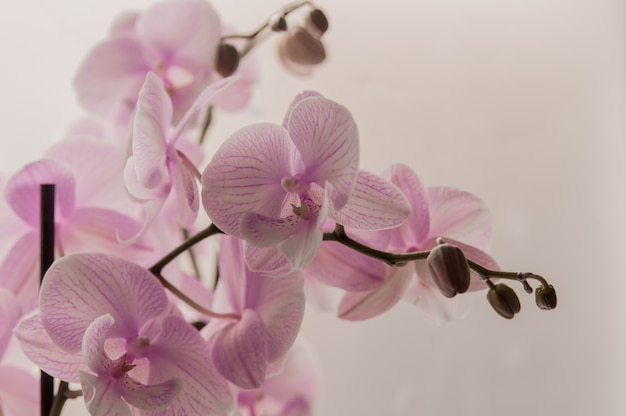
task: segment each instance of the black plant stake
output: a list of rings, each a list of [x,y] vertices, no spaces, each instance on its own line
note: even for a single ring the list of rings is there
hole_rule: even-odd
[[[40,232],[40,273],[41,283],[46,272],[54,260],[55,234],[55,225],[54,221],[55,213],[55,184],[42,184],[40,188],[40,207],[41,211]],[[41,370],[40,389],[40,402],[41,416],[48,416],[51,410],[54,396],[54,378]]]

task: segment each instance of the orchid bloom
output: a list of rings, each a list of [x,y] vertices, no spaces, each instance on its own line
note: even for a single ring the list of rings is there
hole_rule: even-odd
[[[9,209],[3,211],[1,217],[6,217],[1,223],[6,226],[4,235],[12,237],[14,242],[0,264],[0,287],[8,288],[22,300],[25,311],[35,308],[39,282],[38,269],[40,206],[40,183],[51,183],[56,185],[56,208],[55,217],[57,254],[66,254],[88,250],[97,250],[139,259],[145,257],[149,248],[141,239],[133,245],[121,245],[117,237],[128,238],[138,232],[141,224],[128,214],[134,211],[134,205],[124,190],[121,178],[116,177],[122,166],[122,159],[118,149],[102,142],[83,138],[62,141],[47,151],[43,159],[28,164],[9,179],[3,189]]]
[[[221,312],[233,314],[239,316],[239,320],[213,319],[201,332],[211,345],[213,362],[222,375],[231,382],[244,389],[259,388],[268,374],[272,374],[279,365],[296,338],[304,315],[305,300],[301,273],[297,273],[278,279],[266,276],[250,271],[243,260],[243,245],[240,239],[228,236],[222,236],[219,256],[220,278],[213,300],[213,307]]]
[[[358,136],[356,124],[346,108],[313,92],[306,92],[296,96],[288,110],[282,126],[268,123],[254,124],[237,131],[220,147],[202,174],[202,201],[207,214],[222,231],[246,240],[246,262],[253,270],[280,273],[303,269],[311,262],[322,241],[321,223],[328,217],[354,228],[375,229],[387,228],[400,224],[409,213],[408,204],[400,191],[377,176],[358,170]]]
[[[161,415],[198,414],[227,415],[232,410],[233,398],[229,387],[212,365],[207,344],[196,330],[179,316],[171,314],[165,291],[155,277],[140,266],[117,257],[100,254],[74,254],[56,261],[45,275],[40,292],[40,313],[24,320],[15,331],[27,356],[45,371],[62,380],[81,383],[87,407],[91,415],[131,415],[131,405],[139,415]]]
[[[172,202],[176,207],[176,212],[181,226],[190,226],[196,218],[199,206],[199,200],[196,179],[200,174],[190,159],[181,149],[181,137],[186,125],[195,114],[223,92],[227,87],[233,83],[234,79],[225,79],[211,84],[201,93],[174,129],[170,130],[173,114],[172,102],[162,83],[154,73],[149,72],[140,92],[133,124],[132,151],[124,170],[124,177],[130,194],[140,200],[146,201],[146,216],[143,229],[137,236],[141,235],[160,211],[168,198],[172,193]]]
[[[397,164],[385,176],[403,191],[411,205],[412,213],[403,224],[395,228],[375,233],[353,232],[349,229],[349,234],[376,249],[399,253],[428,250],[436,246],[438,237],[461,248],[467,258],[489,268],[498,269],[497,263],[485,252],[489,246],[491,226],[489,214],[482,202],[470,193],[450,188],[438,187],[425,188],[415,173],[407,165]],[[306,273],[324,282],[347,290],[339,305],[339,317],[350,320],[364,320],[378,315],[388,310],[403,298],[418,304],[437,321],[455,318],[455,301],[444,297],[434,283],[425,260],[414,261],[399,267],[391,267],[341,245],[331,242],[324,248]],[[472,271],[469,291],[480,290],[486,287],[477,274]]]
[[[173,116],[175,121],[179,121],[200,92],[212,81],[214,76],[213,61],[222,31],[222,27],[218,15],[208,2],[200,0],[167,0],[156,4],[141,13],[128,13],[120,17],[111,30],[110,37],[95,47],[86,58],[78,72],[74,81],[80,103],[91,113],[128,119],[135,107],[137,96],[148,72],[154,72],[173,101]]]

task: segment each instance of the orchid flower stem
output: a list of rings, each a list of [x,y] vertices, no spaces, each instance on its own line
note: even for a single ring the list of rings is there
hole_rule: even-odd
[[[334,241],[342,244],[345,246],[370,257],[380,260],[393,267],[400,267],[411,261],[426,259],[430,253],[430,250],[405,253],[393,253],[377,250],[367,246],[354,240],[347,235],[343,226],[337,223],[334,231],[325,233],[323,239],[326,241]],[[480,275],[482,279],[486,281],[488,285],[492,282],[488,279],[495,278],[513,280],[521,282],[524,286],[525,291],[532,294],[532,287],[530,293],[527,289],[531,286],[525,280],[532,279],[539,281],[543,287],[548,287],[549,283],[542,276],[532,273],[524,273],[493,270],[487,268],[469,259],[467,261],[469,267]]]
[[[49,416],[60,416],[65,403],[69,399],[74,399],[82,396],[82,390],[73,390],[69,389],[69,384],[64,381],[60,381],[57,394],[55,397],[50,411]]]
[[[206,113],[201,132],[199,137],[198,144],[202,146],[202,144],[206,138],[207,133],[213,119],[213,106],[209,106]]]
[[[178,256],[186,251],[191,247],[204,239],[223,232],[213,224],[189,238],[180,245],[174,249],[159,261],[148,270],[155,275],[160,275],[164,267]]]
[[[270,25],[269,19],[265,22],[254,31],[248,34],[235,34],[223,36],[220,41],[231,39],[243,39],[247,40],[247,43],[239,53],[241,59],[242,58],[253,49],[253,48],[258,42],[261,33],[263,33]],[[275,15],[279,14],[283,17],[285,17],[291,13],[304,6],[316,7],[311,1],[301,1],[299,2],[295,2],[290,5],[286,6],[277,12]]]
[[[194,271],[195,276],[200,280],[201,276],[198,264],[192,247],[191,247],[186,251],[188,252],[191,264]],[[187,229],[183,228],[182,227],[182,232],[183,238],[185,241],[189,239],[189,233]]]
[[[168,281],[160,274],[155,274],[160,283],[168,290],[177,297],[191,307],[197,311],[209,316],[213,318],[224,319],[231,319],[238,320],[242,317],[240,315],[232,313],[217,313],[205,308],[191,299]]]

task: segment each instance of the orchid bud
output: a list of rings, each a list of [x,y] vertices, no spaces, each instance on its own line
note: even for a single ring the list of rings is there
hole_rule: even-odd
[[[319,36],[323,35],[327,31],[329,27],[329,23],[327,18],[323,11],[319,9],[313,9],[308,15],[306,19],[306,25],[307,29],[312,30]]]
[[[288,68],[293,69],[297,72],[303,72],[298,70],[297,66],[303,66],[308,67],[319,64],[325,60],[326,56],[326,52],[323,43],[306,29],[299,27],[295,31],[291,32],[284,37],[279,45],[279,55],[282,61]]]
[[[487,299],[496,312],[503,317],[507,319],[512,319],[516,313],[520,311],[521,307],[519,299],[513,289],[504,284],[498,284],[491,287],[487,294]]]
[[[443,295],[449,298],[453,298],[456,294],[466,292],[470,284],[470,270],[465,256],[462,250],[458,247],[451,244],[444,243],[438,245],[431,250],[427,258],[428,265],[435,283]]]
[[[227,77],[233,74],[236,70],[239,64],[239,53],[233,45],[222,43],[218,47],[216,61],[216,70],[222,77]]]
[[[552,285],[538,287],[535,292],[536,302],[537,306],[541,309],[546,310],[551,310],[556,307],[557,303],[556,291]]]
[[[285,15],[276,14],[271,17],[269,21],[269,25],[272,31],[277,32],[283,32],[287,30],[287,22],[284,16]]]

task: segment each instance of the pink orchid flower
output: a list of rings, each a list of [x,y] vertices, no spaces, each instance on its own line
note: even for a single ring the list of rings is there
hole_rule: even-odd
[[[268,123],[251,125],[234,133],[218,150],[202,174],[202,203],[213,223],[226,233],[246,240],[250,244],[246,248],[246,262],[253,270],[280,273],[303,269],[311,262],[323,239],[321,225],[327,216],[350,227],[368,229],[384,229],[400,224],[409,213],[408,205],[401,192],[378,176],[358,170],[358,136],[356,124],[346,108],[313,92],[305,92],[295,98],[287,112],[282,126]]]
[[[396,164],[385,176],[403,191],[411,205],[412,213],[403,224],[395,228],[375,233],[348,231],[350,235],[377,249],[400,253],[433,249],[439,236],[461,248],[467,258],[489,268],[498,269],[497,263],[485,252],[489,247],[491,227],[489,214],[482,202],[470,193],[450,188],[438,187],[425,188],[415,173],[407,165]],[[435,319],[439,321],[455,318],[455,299],[449,299],[443,296],[434,283],[425,260],[412,262],[400,267],[391,267],[335,243],[329,243],[320,253],[310,271],[327,284],[343,288],[347,291],[340,303],[338,313],[341,318],[351,320],[364,320],[378,315],[388,310],[403,298],[418,304]],[[470,291],[480,290],[487,287],[472,270]]]
[[[267,375],[272,373],[282,360],[296,338],[303,318],[305,301],[301,274],[297,273],[278,279],[262,275],[248,269],[243,260],[243,245],[240,239],[228,236],[222,236],[219,255],[220,279],[214,296],[213,307],[220,312],[231,313],[240,316],[239,320],[214,319],[201,331],[212,347],[213,362],[222,375],[231,382],[244,389],[260,388]]]
[[[39,408],[39,401],[37,390],[39,383],[38,379],[26,369],[16,366],[16,357],[12,356],[8,348],[15,340],[12,331],[22,317],[22,309],[17,298],[9,291],[5,289],[0,289],[0,324],[0,414],[4,416],[17,416],[25,414],[36,414]],[[25,358],[22,353],[21,359]]]
[[[140,266],[117,257],[100,254],[75,254],[63,258],[54,263],[45,275],[40,294],[40,313],[23,321],[15,331],[26,354],[32,361],[54,377],[71,382],[80,382],[88,410],[93,416],[116,415],[131,415],[131,405],[135,414],[157,416],[191,414],[228,415],[233,408],[233,396],[227,383],[217,372],[211,362],[207,345],[195,328],[179,316],[170,314],[166,293],[154,276]]]
[[[237,406],[240,416],[268,415],[281,416],[310,416],[314,414],[314,407],[317,399],[320,381],[320,372],[316,357],[311,346],[299,337],[287,353],[283,367],[279,373],[265,380],[261,388],[254,390],[243,390],[238,393]]]
[[[137,211],[126,193],[119,175],[122,159],[118,149],[100,141],[85,139],[74,139],[60,142],[47,151],[44,159],[30,163],[12,176],[3,188],[8,208],[2,212],[5,235],[11,235],[13,242],[0,265],[0,287],[8,288],[20,297],[26,310],[32,310],[36,305],[39,281],[38,270],[40,207],[40,184],[51,183],[56,185],[55,235],[57,255],[89,250],[98,250],[125,256],[144,258],[149,250],[144,241],[138,241],[133,245],[121,245],[117,237],[128,238],[137,233],[141,224],[128,214]]]
[[[95,47],[86,58],[77,74],[74,82],[80,103],[91,113],[129,119],[134,109],[138,94],[149,71],[155,73],[173,101],[173,119],[179,121],[197,96],[214,78],[214,58],[222,31],[222,27],[218,15],[208,2],[200,0],[168,0],[156,4],[141,13],[126,13],[112,27],[110,37]]]
[[[146,216],[143,228],[137,237],[141,235],[153,221],[171,195],[171,202],[176,206],[175,211],[179,224],[184,227],[190,226],[196,218],[199,206],[198,187],[195,179],[201,175],[188,156],[181,150],[185,148],[179,140],[187,123],[197,112],[221,94],[230,85],[234,82],[234,78],[225,79],[211,84],[202,92],[174,129],[170,130],[173,114],[172,102],[162,83],[154,73],[149,72],[140,92],[133,123],[132,152],[123,171],[127,188],[131,195],[146,202]]]

